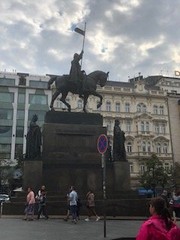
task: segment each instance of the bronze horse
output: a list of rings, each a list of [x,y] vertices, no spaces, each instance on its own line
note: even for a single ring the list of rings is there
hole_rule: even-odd
[[[83,111],[86,112],[86,106],[89,95],[93,95],[97,97],[99,97],[100,101],[97,105],[97,109],[98,108],[102,105],[102,96],[98,93],[96,92],[97,86],[98,83],[102,88],[106,84],[109,72],[106,73],[98,70],[86,75],[86,78],[83,83],[83,99],[84,103],[83,106]],[[60,99],[60,101],[64,103],[67,107],[69,112],[71,111],[71,107],[69,103],[65,101],[68,94],[68,92],[70,92],[74,94],[79,94],[78,89],[77,83],[75,82],[69,81],[69,75],[63,75],[61,76],[55,76],[51,77],[48,83],[48,89],[50,89],[50,85],[54,82],[55,82],[56,90],[52,97],[50,108],[53,109],[53,105],[55,100],[61,92],[62,95]]]

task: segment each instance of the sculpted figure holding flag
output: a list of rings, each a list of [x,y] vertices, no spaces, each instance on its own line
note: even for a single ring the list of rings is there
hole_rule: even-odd
[[[85,76],[84,75],[84,71],[81,71],[81,66],[79,62],[82,59],[83,55],[83,49],[80,54],[76,53],[75,53],[72,61],[71,62],[71,66],[69,75],[70,79],[70,81],[74,81],[77,85],[78,90],[79,94],[79,97],[84,97],[82,96],[83,86],[83,81]]]

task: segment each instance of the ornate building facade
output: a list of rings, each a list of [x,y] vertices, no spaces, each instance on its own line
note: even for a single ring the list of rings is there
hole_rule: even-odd
[[[108,135],[112,146],[113,134],[113,130],[115,119],[119,119],[121,128],[125,132],[126,140],[126,147],[127,159],[130,163],[131,183],[132,189],[138,185],[138,177],[145,169],[145,162],[154,152],[162,160],[164,167],[169,170],[173,168],[174,161],[180,161],[180,129],[179,131],[180,115],[178,102],[179,100],[180,78],[169,78],[161,76],[152,76],[144,79],[141,75],[139,78],[131,79],[127,82],[108,81],[105,87],[96,89],[103,97],[103,103],[100,109],[97,109],[98,99],[91,95],[88,100],[87,111],[102,114],[105,128],[107,126]],[[20,149],[25,153],[26,141],[26,136],[29,124],[33,114],[37,114],[39,119],[37,123],[41,126],[43,125],[45,112],[49,110],[49,106],[53,92],[47,89],[48,76],[38,76],[20,73],[6,73],[0,73],[0,155],[0,159],[7,158],[15,160]],[[83,102],[77,95],[68,94],[67,101],[71,104],[72,111],[82,112]],[[59,96],[54,103],[55,110],[62,111],[67,111],[66,106],[60,102]],[[176,108],[172,106],[176,102]],[[172,83],[176,85],[171,86]]]

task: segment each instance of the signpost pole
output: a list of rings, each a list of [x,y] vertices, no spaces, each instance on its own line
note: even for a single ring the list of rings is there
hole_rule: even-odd
[[[105,157],[103,152],[102,156],[102,160],[103,176],[103,204],[104,206],[103,205],[104,209],[104,238],[106,238],[106,162]]]
[[[108,143],[108,139],[106,135],[105,134],[101,134],[98,139],[97,144],[97,149],[101,155],[102,164],[103,174],[102,191],[103,189],[103,204],[104,206],[103,205],[104,215],[104,238],[106,238],[106,161],[104,153],[107,151]]]

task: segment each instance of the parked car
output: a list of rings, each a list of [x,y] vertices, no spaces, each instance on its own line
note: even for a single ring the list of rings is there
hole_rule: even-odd
[[[10,200],[10,199],[9,195],[5,194],[0,194],[0,202],[9,202]]]
[[[139,187],[138,190],[138,194],[139,196],[152,197],[153,195],[153,191],[150,189],[146,189],[143,187]]]

